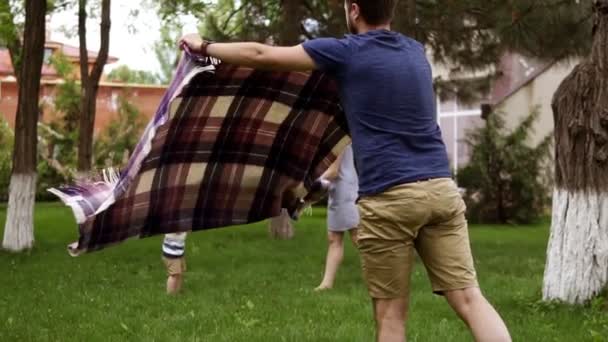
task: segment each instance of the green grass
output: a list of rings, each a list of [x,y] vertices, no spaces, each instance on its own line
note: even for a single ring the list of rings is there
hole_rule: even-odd
[[[77,235],[70,211],[56,204],[42,204],[36,210],[36,248],[28,254],[19,255],[0,252],[0,341],[372,341],[374,334],[370,305],[361,278],[356,251],[348,244],[345,259],[334,290],[319,294],[311,291],[321,278],[325,249],[324,211],[320,210],[298,223],[296,239],[290,241],[274,241],[268,238],[265,224],[197,233],[190,236],[187,247],[189,269],[186,275],[185,292],[176,298],[164,295],[165,274],[160,258],[160,237],[129,241],[123,245],[77,258],[70,258],[64,249]],[[521,227],[475,226],[470,229],[481,287],[506,320],[516,341],[601,341],[608,336],[608,313],[600,300],[585,307],[570,307],[539,302],[548,227],[543,225]],[[410,341],[471,341],[468,332],[442,299],[432,294],[423,268],[418,264],[412,279],[413,292],[408,335]],[[5,208],[0,208],[0,227],[4,227]]]

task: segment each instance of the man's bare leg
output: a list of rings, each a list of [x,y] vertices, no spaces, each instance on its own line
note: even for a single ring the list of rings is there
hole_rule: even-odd
[[[406,342],[406,330],[405,326],[407,317],[408,304],[409,300],[406,298],[397,298],[395,299],[373,299],[374,315],[376,322],[377,342]]]
[[[511,337],[505,324],[501,317],[483,295],[478,287],[474,287],[460,290],[446,291],[444,294],[449,304],[470,329],[476,341],[481,342],[494,342],[511,341]]]

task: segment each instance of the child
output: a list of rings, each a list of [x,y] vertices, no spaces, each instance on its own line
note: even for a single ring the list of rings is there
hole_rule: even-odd
[[[359,213],[356,204],[358,189],[358,179],[354,163],[352,147],[348,146],[342,154],[322,176],[322,180],[331,182],[329,190],[327,220],[328,230],[328,249],[325,270],[323,279],[321,283],[315,290],[319,291],[333,288],[336,273],[342,261],[344,252],[343,239],[345,232],[348,232],[353,243],[356,247],[357,241],[357,227],[359,223]]]
[[[165,265],[167,269],[168,276],[167,283],[167,293],[171,295],[180,293],[183,281],[183,275],[186,270],[186,263],[184,258],[186,233],[175,233],[173,234],[166,234],[162,245],[163,259]]]

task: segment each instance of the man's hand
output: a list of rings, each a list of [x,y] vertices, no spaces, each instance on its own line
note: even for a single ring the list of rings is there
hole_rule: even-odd
[[[203,50],[204,46],[203,45],[204,41],[200,35],[195,33],[190,33],[192,34],[187,34],[181,37],[179,41],[179,47],[183,49],[185,46],[189,48],[189,50],[193,52],[193,53],[197,53],[199,54],[204,52]]]

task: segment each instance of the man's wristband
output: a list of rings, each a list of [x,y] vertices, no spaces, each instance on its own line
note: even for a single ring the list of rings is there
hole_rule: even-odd
[[[200,51],[201,55],[206,56],[208,56],[207,49],[208,51],[208,46],[212,44],[212,42],[207,40],[203,40],[202,44],[201,42]]]

